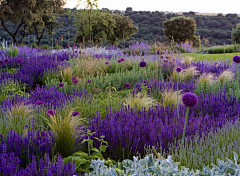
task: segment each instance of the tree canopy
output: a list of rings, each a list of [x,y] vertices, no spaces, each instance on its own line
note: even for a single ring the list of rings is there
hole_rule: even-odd
[[[232,30],[232,42],[235,43],[240,44],[240,24],[239,22],[236,26],[236,28]]]

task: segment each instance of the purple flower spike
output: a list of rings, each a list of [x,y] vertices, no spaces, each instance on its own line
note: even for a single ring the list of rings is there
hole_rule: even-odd
[[[44,102],[40,100],[38,102],[37,100],[37,105],[42,105]]]
[[[183,95],[182,100],[183,104],[187,106],[188,107],[193,107],[197,105],[198,103],[198,97],[193,93],[189,92]]]
[[[181,67],[177,67],[176,70],[176,72],[181,72],[182,68],[181,70]]]
[[[59,83],[59,87],[62,87],[60,88],[64,87],[64,83]]]
[[[4,61],[2,60],[0,60],[0,65],[3,65],[4,63]]]
[[[127,88],[129,88],[131,86],[130,83],[126,83],[125,86]]]
[[[51,109],[47,111],[46,115],[49,117],[55,116],[55,111]]]
[[[233,62],[238,63],[240,63],[240,56],[237,56],[237,55],[233,57]]]
[[[80,116],[80,113],[78,111],[74,111],[72,114],[73,117]]]
[[[144,60],[140,62],[139,65],[141,67],[146,67],[147,64]]]

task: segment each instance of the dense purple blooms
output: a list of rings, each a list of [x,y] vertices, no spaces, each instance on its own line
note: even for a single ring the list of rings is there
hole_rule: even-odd
[[[240,56],[237,56],[237,55],[233,57],[233,62],[238,63],[240,63]]]
[[[194,93],[188,92],[189,93],[185,93],[182,98],[182,100],[183,104],[187,106],[188,107],[193,107],[197,105],[198,103],[198,98]]]
[[[5,63],[9,63],[9,59],[5,59],[5,61],[4,59]]]
[[[139,63],[139,67],[146,67],[147,65],[147,64],[144,60]]]
[[[17,62],[18,64],[22,63],[22,59],[18,59]]]
[[[55,116],[55,111],[51,109],[47,111],[46,114],[48,117]]]

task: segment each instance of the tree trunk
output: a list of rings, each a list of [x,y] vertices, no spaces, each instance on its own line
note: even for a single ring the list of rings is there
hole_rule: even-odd
[[[4,20],[1,18],[0,17],[1,23],[1,24],[6,32],[12,37],[13,41],[14,44],[18,45],[16,37],[17,37],[18,32],[24,23],[22,19],[21,22],[18,26],[15,32],[14,33],[9,31],[6,26]]]
[[[23,43],[23,41],[26,35],[26,29],[27,25],[24,25],[23,34],[22,32],[22,37],[19,42],[19,44]]]

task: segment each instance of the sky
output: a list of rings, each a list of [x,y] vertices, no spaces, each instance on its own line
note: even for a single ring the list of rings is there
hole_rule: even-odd
[[[192,11],[202,13],[224,13],[222,14],[231,13],[236,13],[240,14],[240,0],[185,0],[132,0],[99,0],[98,3],[99,9],[103,8],[107,8],[111,10],[126,10],[127,7],[132,7],[134,12],[135,11],[156,11],[181,12],[187,12]],[[77,0],[66,0],[67,4],[66,7],[69,8],[73,8],[77,5]],[[79,6],[82,7],[83,9],[83,6]]]

